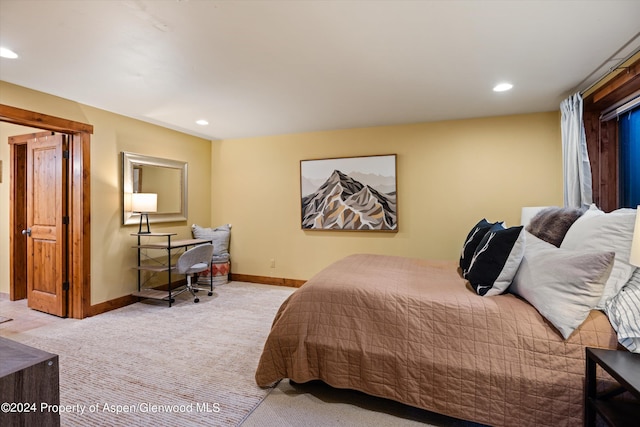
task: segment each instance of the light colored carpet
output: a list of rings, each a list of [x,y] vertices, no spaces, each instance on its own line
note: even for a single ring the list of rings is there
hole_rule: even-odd
[[[255,385],[254,373],[265,340],[278,307],[294,289],[281,287],[233,282],[216,288],[213,297],[201,296],[201,302],[195,305],[185,293],[172,308],[149,300],[83,320],[69,319],[12,336],[15,340],[59,355],[61,405],[69,405],[71,411],[60,414],[62,426],[237,426],[270,392]]]
[[[287,380],[282,380],[260,405],[252,413],[243,423],[241,427],[314,427],[318,426],[331,427],[345,426],[352,427],[360,426],[393,427],[484,427],[480,425],[452,418],[402,404],[391,400],[370,396],[360,392],[333,388],[319,381],[300,384],[291,383]]]
[[[255,385],[254,376],[259,357],[274,316],[281,303],[293,292],[293,288],[233,282],[216,288],[213,297],[203,296],[197,305],[185,294],[180,295],[176,304],[169,309],[166,304],[149,300],[84,320],[58,319],[51,323],[37,323],[33,329],[21,330],[21,324],[46,315],[26,308],[26,303],[3,301],[4,309],[11,307],[16,328],[0,328],[0,335],[59,355],[61,403],[74,412],[61,413],[62,426],[226,426],[259,427],[347,426],[410,427],[416,426],[467,427],[471,424],[355,391],[334,389],[318,381],[295,385],[284,379],[272,390],[261,389]]]
[[[7,322],[12,320],[12,318],[1,316],[0,317],[0,323],[2,323]]]

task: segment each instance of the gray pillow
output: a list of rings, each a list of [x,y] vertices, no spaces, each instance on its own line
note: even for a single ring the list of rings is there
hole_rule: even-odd
[[[211,240],[214,247],[214,251],[213,255],[216,256],[229,254],[229,245],[231,224],[227,224],[213,228],[205,228],[195,224],[192,224],[192,232],[195,239],[202,239]]]
[[[524,256],[509,291],[525,299],[539,311],[541,315],[554,325],[566,340],[575,329],[581,325],[601,298],[605,284],[611,272],[614,259],[614,252],[574,251],[560,249],[528,233],[526,237],[526,246]]]

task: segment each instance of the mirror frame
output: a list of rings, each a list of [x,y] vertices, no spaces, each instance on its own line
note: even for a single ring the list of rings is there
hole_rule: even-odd
[[[131,194],[133,194],[133,171],[135,166],[145,166],[143,165],[171,168],[181,171],[181,182],[180,211],[168,213],[149,213],[149,223],[174,222],[187,221],[187,180],[188,166],[187,162],[154,157],[122,151],[122,186],[121,199],[123,216],[122,217],[123,225],[138,225],[140,221],[140,214],[131,211]]]

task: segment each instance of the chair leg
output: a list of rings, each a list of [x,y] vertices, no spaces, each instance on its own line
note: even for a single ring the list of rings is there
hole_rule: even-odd
[[[194,291],[197,292],[201,291],[205,291],[208,289],[204,288],[201,288],[198,283],[199,275],[198,273],[194,273],[193,278],[195,284],[193,287]],[[213,294],[212,289],[213,291],[213,287],[211,284],[210,288],[211,289],[207,291],[207,295],[210,296],[214,295]]]
[[[193,281],[194,281],[195,285],[193,285],[194,292],[199,292],[200,290],[198,283],[198,273],[194,273],[192,277]]]
[[[191,275],[188,275],[186,276],[187,280],[187,288],[194,297],[194,303],[198,303],[199,302],[199,298],[196,296],[195,291],[191,283]]]

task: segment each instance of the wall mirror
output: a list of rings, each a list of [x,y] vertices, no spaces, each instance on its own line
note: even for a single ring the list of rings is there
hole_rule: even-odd
[[[140,214],[131,211],[131,199],[133,193],[157,193],[157,212],[149,213],[149,223],[187,221],[187,162],[154,157],[122,151],[123,188],[122,195],[123,217],[123,224],[140,224]]]

